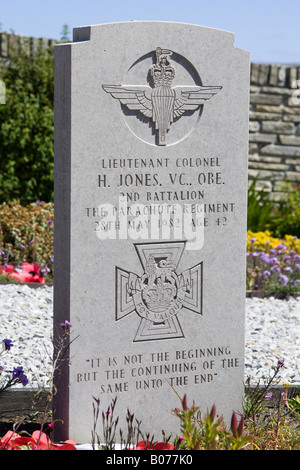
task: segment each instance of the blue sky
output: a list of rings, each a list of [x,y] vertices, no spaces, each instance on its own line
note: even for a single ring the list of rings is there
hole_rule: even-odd
[[[300,0],[163,0],[139,1],[133,0],[0,0],[0,22],[3,30],[8,32],[12,30],[17,34],[23,34],[28,36],[60,39],[63,24],[67,24],[71,30],[77,26],[134,20],[165,21],[171,21],[195,24],[221,29],[235,33],[235,46],[251,51],[251,62],[272,63],[300,64]]]

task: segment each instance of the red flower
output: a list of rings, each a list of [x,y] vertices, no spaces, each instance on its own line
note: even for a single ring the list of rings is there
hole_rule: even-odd
[[[76,446],[77,442],[69,440],[62,444],[54,444],[46,434],[39,431],[34,431],[31,437],[20,436],[20,435],[9,430],[5,435],[0,441],[0,449],[13,450],[20,450],[20,446],[26,446],[34,450],[76,450]]]
[[[149,441],[140,441],[137,445],[134,450],[173,450],[176,448],[175,447],[168,443],[161,442],[154,445]]]
[[[30,283],[31,282],[45,283],[45,282],[44,278],[40,276],[40,266],[35,264],[23,263],[21,265],[22,268],[22,272],[20,276],[21,281],[24,282]]]
[[[174,446],[168,443],[160,442],[161,443],[157,443],[154,447],[154,450],[174,450],[175,448]]]
[[[45,283],[44,278],[40,274],[41,269],[39,265],[34,264],[30,264],[26,262],[21,264],[21,272],[18,272],[15,267],[16,266],[11,265],[7,265],[5,268],[1,266],[0,269],[1,274],[10,278],[12,278],[19,282],[32,283],[30,282]]]

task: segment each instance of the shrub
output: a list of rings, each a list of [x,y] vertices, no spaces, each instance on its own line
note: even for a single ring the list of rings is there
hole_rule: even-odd
[[[24,262],[40,265],[42,270],[42,274],[48,274],[48,280],[50,281],[52,277],[53,249],[54,207],[52,203],[47,203],[38,201],[23,207],[18,200],[7,204],[0,205],[0,265],[10,265],[19,266]]]
[[[247,212],[247,229],[253,231],[257,232],[265,230],[270,227],[270,225],[273,219],[273,214],[275,207],[273,201],[269,199],[269,194],[263,189],[257,191],[256,187],[259,174],[251,183],[248,189]]]
[[[53,201],[54,161],[54,115],[53,111],[54,87],[54,59],[52,54],[40,48],[33,56],[29,56],[25,49],[21,49],[12,59],[8,66],[0,69],[0,75],[5,84],[6,90],[6,104],[0,106],[0,203],[19,199],[23,205],[38,200]]]
[[[275,212],[274,217],[270,225],[270,230],[275,236],[279,237],[288,234],[300,237],[300,185],[290,183],[286,183],[285,191],[284,192],[285,194],[282,198]]]
[[[287,234],[296,236],[300,238],[300,184],[285,183],[283,191],[284,195],[279,202],[275,202],[270,199],[268,192],[263,189],[256,190],[258,175],[251,183],[248,189],[247,220],[247,229],[255,232],[259,232],[267,230],[275,237],[283,237]]]

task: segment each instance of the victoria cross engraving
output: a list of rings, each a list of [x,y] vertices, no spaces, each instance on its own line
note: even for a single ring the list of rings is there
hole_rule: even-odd
[[[117,321],[134,312],[140,317],[141,321],[133,342],[185,337],[177,317],[182,310],[186,309],[198,314],[202,314],[202,262],[180,273],[176,272],[185,247],[185,242],[168,242],[164,243],[135,244],[135,247],[145,273],[140,276],[117,267],[116,271],[116,321]]]
[[[106,85],[102,85],[103,89],[113,97],[118,100],[129,109],[140,113],[147,118],[151,119],[155,125],[155,129],[157,133],[157,144],[162,146],[167,144],[167,134],[173,122],[187,112],[193,113],[221,90],[222,86],[204,86],[184,87],[184,90],[176,90],[176,87],[172,88],[172,83],[176,73],[175,69],[171,62],[172,51],[158,47],[155,52],[156,56],[156,62],[149,70],[153,84],[153,88],[146,86]]]

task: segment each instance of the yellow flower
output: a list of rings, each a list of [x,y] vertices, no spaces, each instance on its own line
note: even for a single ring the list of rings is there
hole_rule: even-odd
[[[291,384],[288,382],[283,382],[283,386],[289,387],[288,386]]]
[[[265,251],[269,248],[275,248],[279,245],[283,245],[286,247],[285,251],[288,255],[289,250],[293,250],[297,253],[300,253],[300,239],[297,238],[291,235],[285,235],[284,239],[280,239],[278,238],[272,237],[269,231],[259,232],[253,232],[249,230],[247,232],[247,250],[261,250]]]

